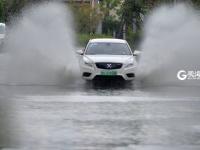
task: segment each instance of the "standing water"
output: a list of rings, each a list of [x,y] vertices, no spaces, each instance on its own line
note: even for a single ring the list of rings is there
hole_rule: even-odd
[[[118,90],[112,89],[88,90],[86,87],[84,92],[76,91],[70,92],[63,91],[55,86],[49,92],[49,87],[30,86],[15,86],[22,91],[13,96],[9,86],[5,86],[6,95],[0,97],[1,102],[0,113],[1,120],[0,125],[0,145],[15,145],[15,139],[10,141],[6,140],[12,137],[19,139],[23,150],[55,150],[74,149],[79,150],[92,149],[131,150],[199,150],[200,146],[199,135],[200,131],[199,90],[197,98],[184,97],[181,90],[182,97],[165,97],[166,92],[156,93],[158,89],[156,91],[150,92],[143,90],[122,89]],[[65,7],[55,3],[43,3],[24,10],[21,16],[8,29],[8,34],[4,51],[1,55],[0,64],[1,83],[12,84],[40,84],[44,85],[49,84],[58,84],[69,79],[70,74],[75,75],[77,64],[74,49],[73,31],[70,23],[71,21],[69,13]],[[162,84],[178,82],[176,78],[176,71],[179,69],[198,69],[199,56],[198,49],[200,45],[198,41],[200,35],[199,28],[199,18],[194,10],[188,6],[182,4],[175,6],[164,6],[152,12],[145,26],[145,37],[141,47],[143,51],[139,66],[139,75],[145,83]],[[16,135],[13,131],[7,137],[3,136],[11,129],[16,129]],[[6,116],[10,118],[15,121],[10,123]],[[15,103],[6,103],[2,102],[10,100]],[[185,83],[194,85],[194,83],[182,81]],[[12,112],[10,107],[16,104]],[[9,128],[8,123],[14,125]],[[18,121],[20,128],[16,127]],[[66,78],[62,75],[66,72]],[[32,91],[36,87],[36,93]]]

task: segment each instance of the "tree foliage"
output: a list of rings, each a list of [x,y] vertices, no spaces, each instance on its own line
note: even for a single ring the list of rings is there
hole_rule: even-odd
[[[82,4],[73,4],[71,5],[72,7],[73,12],[75,17],[75,21],[77,26],[76,27],[78,32],[83,33],[94,33],[102,17],[102,16],[97,10],[97,8],[93,8],[88,4],[84,4],[84,3]]]
[[[0,0],[0,20],[1,22],[5,22],[9,21],[9,18],[14,15],[20,12],[20,11],[25,5],[28,1],[29,0]]]
[[[193,5],[198,8],[200,8],[200,0],[192,0]]]
[[[140,28],[142,21],[142,16],[145,15],[145,8],[144,1],[142,0],[125,0],[125,1],[122,7],[122,18],[124,21],[124,25],[125,23],[127,27],[128,25],[128,27],[133,25],[134,23],[136,26],[136,30],[140,29]]]
[[[114,31],[115,32],[119,26],[119,18],[120,6],[122,2],[120,1],[122,0],[103,0],[102,2],[101,0],[100,6],[100,10],[102,14],[103,18],[102,23],[102,27],[103,33],[112,35]]]
[[[0,22],[5,22],[5,0],[0,0]]]
[[[14,16],[20,13],[23,8],[27,5],[31,3],[35,3],[40,2],[45,0],[0,0],[0,21],[3,22],[9,22],[10,18],[12,18],[12,16]]]

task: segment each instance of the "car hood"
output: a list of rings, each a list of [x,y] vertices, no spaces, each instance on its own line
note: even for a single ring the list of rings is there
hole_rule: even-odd
[[[85,57],[86,57],[95,63],[98,62],[109,62],[118,63],[122,63],[126,62],[129,58],[133,58],[133,56],[131,55],[85,55]]]

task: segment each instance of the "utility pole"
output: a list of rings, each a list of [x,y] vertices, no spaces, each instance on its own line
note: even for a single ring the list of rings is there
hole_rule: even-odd
[[[91,7],[94,8],[94,0],[90,0]]]
[[[126,24],[124,24],[123,27],[123,32],[122,30],[123,34],[123,38],[125,41],[126,37]]]
[[[93,9],[95,6],[95,5],[99,3],[99,0],[90,0],[90,3]]]

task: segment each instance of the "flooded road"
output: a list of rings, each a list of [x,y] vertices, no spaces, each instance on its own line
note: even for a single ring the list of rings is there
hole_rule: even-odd
[[[79,75],[78,59],[74,52],[76,49],[76,41],[70,11],[62,5],[48,2],[40,5],[36,5],[26,9],[22,12],[22,16],[18,18],[14,21],[12,26],[7,28],[7,39],[0,57],[0,149],[6,145],[11,145],[18,150],[200,150],[200,80],[189,80],[183,83],[176,78],[177,72],[181,69],[195,71],[199,71],[199,42],[200,34],[199,29],[200,21],[199,17],[193,9],[183,5],[179,5],[172,7],[164,6],[155,10],[147,21],[146,25],[144,25],[144,38],[141,42],[141,47],[142,53],[139,65],[139,76],[149,82],[156,83],[157,86],[148,85],[142,86],[136,81],[132,83],[102,82],[93,84],[80,81],[76,75]]]
[[[20,149],[47,150],[51,149],[62,150],[139,150],[200,150],[200,96],[198,87],[189,88],[171,87],[154,87],[142,88],[134,84],[127,84],[118,88],[114,88],[109,85],[105,87],[101,87],[81,82],[68,87],[48,86],[1,86],[1,95],[4,95],[4,98],[11,99],[16,106],[13,117],[20,125],[17,131],[21,144]]]

